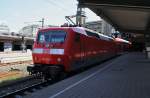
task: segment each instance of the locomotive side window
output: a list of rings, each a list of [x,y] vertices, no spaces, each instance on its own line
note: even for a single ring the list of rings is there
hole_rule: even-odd
[[[39,32],[37,41],[41,43],[45,42],[48,43],[63,43],[65,40],[66,36],[66,32],[58,30],[50,30],[52,31],[40,32]]]
[[[86,31],[87,35],[90,36],[98,38],[100,38],[98,34],[88,31]]]
[[[80,40],[80,34],[76,33],[75,40],[75,42],[79,42]]]

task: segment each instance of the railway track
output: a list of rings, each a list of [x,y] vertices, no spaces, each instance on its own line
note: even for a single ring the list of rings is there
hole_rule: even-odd
[[[0,98],[19,98],[16,96],[22,96],[22,94],[23,94],[27,91],[32,91],[32,89],[36,89],[39,88],[40,84],[41,86],[45,86],[43,85],[47,83],[48,82],[41,80],[43,79],[38,79],[34,77],[30,77],[32,76],[28,77],[27,77],[21,80],[19,80],[16,82],[5,85],[1,87],[0,88],[0,92],[1,90],[0,94]]]
[[[14,90],[9,92],[4,93],[6,94],[0,95],[0,98],[21,98],[27,95],[32,94],[32,93],[42,89],[48,86],[53,85],[53,84],[58,82],[62,80],[56,81],[52,81],[52,80],[47,81],[43,81],[41,78],[41,81],[35,83],[34,84],[32,79],[31,82],[32,80],[32,84],[29,85],[21,88],[19,89]],[[68,78],[80,73],[84,71],[90,69],[88,68],[84,70],[83,69],[79,71],[72,73],[65,78],[64,78],[61,80]],[[29,80],[28,82],[30,82]],[[0,90],[1,92],[1,88]]]
[[[39,82],[41,83],[34,84],[30,86],[20,89],[10,93],[8,93],[5,95],[0,96],[0,98],[21,98],[22,95],[24,95],[25,91],[28,92],[26,91],[30,92],[34,92],[31,90],[35,90],[36,88],[40,88],[38,87],[45,84],[45,82]]]
[[[32,93],[42,89],[53,84],[58,82],[59,81],[54,81],[48,80],[50,81],[42,81],[35,83],[29,85],[16,90],[9,92],[6,93],[2,95],[0,95],[0,98],[21,98]]]
[[[33,76],[30,80],[20,81],[21,85],[23,84],[24,85],[24,88],[23,86],[20,87],[22,88],[17,88],[16,90],[12,89],[14,90],[7,92],[8,91],[4,92],[6,93],[0,94],[0,98],[22,98],[22,97],[30,94],[44,88],[60,81],[61,81],[61,80],[57,81],[51,81],[53,80],[46,81],[42,81],[44,80],[40,79],[37,81]],[[105,62],[106,61],[108,60],[105,60],[105,61],[99,63],[94,64],[91,66],[89,66],[74,72],[69,74],[68,76],[62,79],[62,80],[65,79],[73,76],[83,72],[94,67],[98,66],[100,64]],[[3,87],[2,89],[1,87],[0,91],[4,91]],[[14,83],[16,84],[12,84],[10,85],[14,85],[17,84],[18,86],[18,83]],[[8,84],[8,86],[4,88],[6,88],[9,87],[10,89],[10,86]],[[36,82],[33,82],[34,78]],[[28,85],[27,86],[26,83],[28,84]],[[101,66],[102,67],[105,65]],[[29,82],[29,84],[27,83],[28,82]],[[24,84],[23,83],[25,83],[25,86]],[[114,58],[110,58],[112,59]],[[110,60],[109,58],[108,61],[109,59]]]
[[[19,74],[21,72],[15,71],[13,72],[9,72],[1,73],[0,71],[0,79],[3,78],[15,75]]]
[[[0,63],[0,67],[3,66],[8,66],[20,64],[32,64],[32,60],[27,60],[29,61],[20,61],[14,62],[4,63]]]
[[[26,61],[22,62],[18,62],[6,63],[1,64],[0,62],[0,83],[4,81],[5,81],[17,78],[23,77],[27,75],[26,68],[27,65],[31,65],[32,63],[32,61]]]

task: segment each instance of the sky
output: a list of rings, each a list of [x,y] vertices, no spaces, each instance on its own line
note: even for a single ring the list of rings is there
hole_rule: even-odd
[[[5,24],[9,26],[11,32],[18,32],[22,27],[33,24],[40,24],[40,23],[36,21],[40,21],[43,17],[45,20],[45,25],[61,25],[65,23],[66,22],[65,17],[65,16],[74,15],[76,14],[77,4],[78,4],[77,0],[0,0],[0,24]],[[90,10],[86,8],[85,10],[87,18],[86,19],[87,23],[89,21],[93,21],[100,20],[100,17],[99,17],[91,11]]]

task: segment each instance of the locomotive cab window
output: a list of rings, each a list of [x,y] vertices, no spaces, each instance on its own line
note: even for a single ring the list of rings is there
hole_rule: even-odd
[[[45,37],[42,33],[39,37],[39,42],[41,43],[45,42]]]
[[[56,30],[58,31],[54,30],[50,30],[52,31],[40,32],[39,32],[37,41],[41,43],[45,42],[48,43],[64,43],[66,36],[66,32],[62,31],[58,30],[60,31]]]

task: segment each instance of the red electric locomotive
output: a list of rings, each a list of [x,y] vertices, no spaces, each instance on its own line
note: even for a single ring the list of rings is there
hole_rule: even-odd
[[[117,53],[116,48],[116,44],[113,38],[105,36],[101,34],[99,34],[94,31],[81,27],[54,27],[52,28],[42,29],[38,31],[37,35],[36,40],[34,43],[33,50],[33,60],[34,66],[32,67],[28,67],[28,71],[32,73],[33,74],[41,74],[45,77],[54,79],[60,77],[64,73],[68,73],[78,69],[82,67],[85,67],[95,63],[109,58],[116,55]]]

